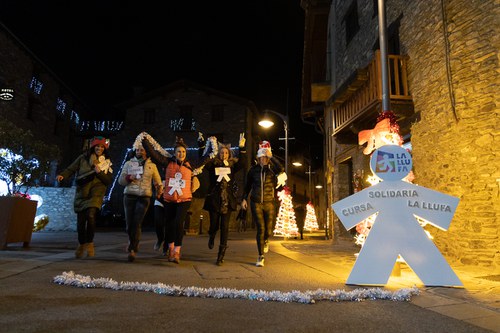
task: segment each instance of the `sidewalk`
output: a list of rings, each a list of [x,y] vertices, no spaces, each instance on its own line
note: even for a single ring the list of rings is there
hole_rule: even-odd
[[[464,285],[464,288],[427,287],[423,285],[419,278],[407,265],[402,263],[400,276],[391,276],[385,287],[389,289],[398,288],[408,288],[416,285],[422,292],[419,296],[412,298],[412,303],[426,309],[488,329],[500,333],[500,271],[494,272],[483,267],[459,265],[451,265],[453,269]],[[331,240],[324,240],[324,235],[318,232],[304,235],[305,240],[289,240],[279,242],[284,249],[281,254],[302,262],[306,262],[319,270],[325,271],[337,277],[342,281],[346,281],[355,262],[355,253],[359,252],[359,248],[351,240],[341,239],[335,243]]]
[[[76,240],[76,232],[42,232],[33,234],[33,238],[29,249],[23,249],[20,244],[10,244],[8,249],[0,252],[0,280],[52,264],[70,269],[79,269],[94,277],[103,277],[100,269],[102,264],[112,264],[117,275],[121,273],[132,281],[144,281],[146,277],[155,278],[152,272],[157,273],[157,266],[167,267],[160,255],[152,250],[155,239],[154,233],[150,231],[143,232],[140,251],[135,264],[127,263],[124,247],[127,242],[127,236],[124,231],[104,230],[96,233],[96,259],[73,260]],[[391,276],[385,289],[393,290],[417,286],[421,291],[420,295],[412,297],[411,303],[428,310],[496,332],[500,332],[500,282],[498,282],[498,272],[489,272],[483,268],[451,265],[464,284],[464,289],[423,286],[417,277],[404,263],[401,267],[401,276]],[[214,250],[207,250],[207,235],[185,237],[186,250],[182,259],[193,264],[194,270],[176,270],[176,281],[182,281],[184,285],[198,285],[205,283],[210,286],[218,284],[222,287],[237,288],[241,280],[254,277],[260,268],[253,268],[254,257],[249,257],[249,253],[256,253],[254,237],[256,231],[251,230],[241,233],[231,232],[225,265],[221,267],[206,263],[211,260],[215,263],[218,238]],[[342,239],[335,243],[331,240],[325,240],[322,233],[305,233],[303,240],[273,237],[270,243],[270,266],[263,268],[269,271],[275,269],[280,256],[309,267],[326,276],[331,289],[353,289],[357,286],[346,286],[345,282],[355,261],[355,254],[359,249],[351,241]],[[287,285],[281,278],[276,288],[288,287],[292,290],[310,287],[305,276],[303,285]],[[234,264],[234,262],[247,265],[248,269]],[[135,271],[130,271],[130,267],[137,264]],[[284,275],[282,270],[277,276]]]

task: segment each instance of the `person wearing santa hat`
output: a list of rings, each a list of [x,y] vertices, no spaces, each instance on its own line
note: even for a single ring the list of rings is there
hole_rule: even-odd
[[[246,210],[248,206],[247,199],[250,194],[250,206],[252,213],[252,217],[257,228],[256,240],[259,255],[256,264],[257,267],[264,267],[264,254],[268,252],[269,248],[269,241],[276,216],[275,201],[275,195],[278,179],[278,175],[283,174],[284,168],[276,158],[272,156],[270,142],[264,141],[259,144],[259,148],[256,156],[259,162],[250,168],[247,174],[241,207]]]
[[[95,232],[97,211],[101,209],[108,186],[112,183],[113,177],[110,160],[107,153],[110,143],[109,139],[99,136],[95,136],[90,142],[89,149],[84,153],[77,157],[75,161],[61,173],[57,175],[56,179],[59,183],[64,179],[69,179],[73,174],[77,174],[76,181],[76,189],[74,201],[74,210],[77,215],[77,224],[78,240],[79,244],[75,252],[75,258],[82,258],[87,251],[87,257],[93,257],[95,253],[94,245],[93,241]]]

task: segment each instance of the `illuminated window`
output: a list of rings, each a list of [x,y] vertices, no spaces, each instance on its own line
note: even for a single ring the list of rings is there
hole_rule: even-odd
[[[183,105],[179,107],[179,118],[170,120],[170,128],[175,131],[196,131],[196,123],[192,115],[192,111],[193,107],[192,105]]]
[[[30,82],[29,87],[35,94],[40,95],[41,92],[43,87],[43,84],[37,77],[33,76]]]
[[[64,115],[67,103],[60,98],[57,99],[56,108],[58,112],[62,115]]]
[[[80,122],[80,117],[76,111],[72,110],[71,111],[70,121],[71,119],[77,127],[78,126]]]

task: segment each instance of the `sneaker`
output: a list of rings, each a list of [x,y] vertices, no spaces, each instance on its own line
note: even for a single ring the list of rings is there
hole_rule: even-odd
[[[157,241],[154,246],[154,250],[157,251],[159,251],[162,247],[163,241]]]
[[[129,252],[128,256],[128,260],[129,262],[133,262],[135,260],[136,254],[133,250]]]
[[[257,261],[256,264],[257,267],[264,267],[264,256],[259,256]]]
[[[266,253],[270,252],[269,251],[269,242],[270,241],[266,240],[264,242],[263,252]]]

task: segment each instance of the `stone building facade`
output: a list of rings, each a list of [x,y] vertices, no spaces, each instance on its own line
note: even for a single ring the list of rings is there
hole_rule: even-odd
[[[54,144],[59,147],[62,154],[60,162],[63,165],[69,164],[73,156],[73,151],[81,149],[82,143],[79,129],[82,121],[87,117],[88,111],[85,105],[69,87],[41,61],[6,27],[0,23],[0,84],[0,90],[12,93],[12,98],[6,96],[0,99],[0,118],[6,119],[23,129],[30,130],[36,138],[50,144]],[[50,178],[54,179],[57,163]]]
[[[414,183],[460,198],[460,203],[448,232],[431,228],[435,243],[448,260],[467,265],[479,265],[498,270],[500,266],[500,161],[499,72],[499,20],[500,8],[494,0],[474,1],[453,0],[445,1],[432,0],[421,1],[385,0],[392,109],[397,116],[406,147],[412,150],[415,179]],[[368,161],[357,141],[357,134],[360,130],[372,129],[381,110],[379,49],[377,1],[367,0],[312,1],[303,1],[302,5],[310,22],[316,17],[328,16],[327,23],[320,26],[309,25],[305,28],[327,34],[326,49],[315,51],[315,58],[321,51],[325,61],[325,70],[322,77],[315,75],[303,89],[309,91],[310,100],[302,102],[304,115],[315,118],[324,128],[326,152],[325,165],[329,202],[335,202],[353,193],[353,174],[358,171],[366,177],[370,173]],[[331,211],[333,230],[336,237],[349,236]],[[314,33],[310,32],[306,36],[304,55],[309,57],[313,39]],[[312,68],[304,67],[304,73],[311,76]]]
[[[122,131],[112,138],[110,149],[117,177],[120,171],[120,166],[124,163],[127,150],[131,148],[137,135],[144,131],[148,133],[172,154],[176,138],[181,136],[188,147],[188,158],[195,166],[198,162],[198,133],[202,132],[206,141],[209,136],[216,136],[220,142],[229,143],[235,148],[234,153],[238,154],[239,133],[245,132],[246,146],[250,152],[256,150],[257,145],[253,138],[254,116],[256,109],[254,103],[245,99],[219,91],[197,83],[185,80],[180,80],[158,89],[140,95],[129,101],[117,106],[124,114],[125,125]],[[201,209],[205,193],[201,190],[195,193],[190,213],[189,229],[199,232],[199,222],[203,220],[201,231],[206,233],[208,229],[209,214]],[[114,211],[123,211],[122,199],[123,187],[115,182],[109,195],[109,199]],[[251,161],[251,155],[247,160],[247,167],[236,175],[241,193],[243,186],[243,181]],[[235,217],[233,215],[230,227],[234,229]],[[151,210],[145,223],[151,223]]]

